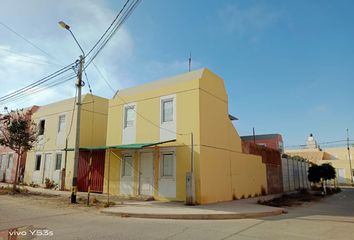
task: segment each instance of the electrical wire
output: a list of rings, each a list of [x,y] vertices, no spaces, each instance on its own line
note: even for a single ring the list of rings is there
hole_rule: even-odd
[[[26,86],[4,96],[0,97],[0,103],[4,101],[17,95],[30,90],[44,83],[49,81],[54,78],[68,71],[73,67],[75,63],[72,63],[68,65],[43,78],[37,81]]]
[[[14,55],[20,56],[25,58],[35,60],[33,61],[28,61],[21,59],[16,59],[16,61],[20,61],[28,63],[36,64],[47,65],[53,65],[62,67],[62,65],[58,64],[45,60],[33,57],[29,55],[25,54],[12,50],[0,47],[0,51],[6,52],[11,54]],[[8,55],[1,54],[1,55],[6,56]]]
[[[0,103],[3,105],[8,104],[8,103],[20,100],[25,98],[29,96],[35,96],[36,94],[37,93],[42,92],[50,88],[55,87],[62,84],[67,82],[77,77],[75,76],[77,75],[69,74],[59,79],[58,78],[56,82],[48,83],[47,84],[42,86],[39,88],[35,88],[30,91],[25,92],[20,95],[17,95],[12,98],[5,101],[5,100]]]
[[[118,21],[110,32],[106,31],[104,35],[101,37],[99,41],[103,41],[101,43],[96,43],[92,49],[90,50],[88,55],[96,48],[98,44],[101,44],[100,45],[97,50],[93,53],[93,56],[89,59],[87,64],[86,69],[91,63],[98,55],[110,40],[117,31],[128,18],[132,13],[141,1],[142,0],[136,0],[131,3],[130,4],[125,12],[123,12],[124,8],[129,4],[130,0],[127,0],[127,1],[122,9],[118,14],[114,21],[113,22]],[[109,28],[112,28],[112,23],[111,25]],[[104,40],[101,39],[105,38],[104,39]]]
[[[57,59],[54,57],[50,54],[26,38],[22,35],[17,32],[13,29],[4,23],[0,21],[0,25],[1,25],[5,28],[19,37],[35,48],[40,51],[46,55],[51,59]]]
[[[91,49],[86,56],[89,56],[90,54],[96,47],[101,41],[108,32],[113,26],[125,8],[127,4],[128,4],[130,0],[127,0],[120,11],[118,13],[115,18],[110,25],[101,36]]]
[[[158,128],[174,134],[181,136],[185,135],[189,135],[192,133],[179,133],[175,131],[162,127],[159,125],[155,123],[151,120],[147,118],[135,110],[135,108],[131,108],[134,112],[146,121],[150,123],[152,125]],[[118,94],[116,96],[120,99],[121,99],[124,104],[130,104]]]
[[[94,62],[92,62],[93,65],[96,70],[100,76],[104,81],[106,84],[110,89],[110,91],[111,89],[113,93],[116,93],[116,91],[105,77],[103,74]]]
[[[130,3],[130,0],[127,0],[126,2],[115,18],[111,24],[100,38],[89,52],[88,55],[92,52],[94,55],[90,59],[88,63],[84,68],[85,70],[98,55],[121,26],[131,14],[141,0],[136,0]],[[74,65],[76,62],[70,64],[47,76],[35,82],[15,91],[8,94],[4,96],[0,97],[0,105],[11,100],[18,99],[38,91],[35,88],[57,77],[70,70]],[[0,24],[27,42],[34,46],[34,44],[16,32],[6,25],[0,22]],[[50,87],[56,86],[67,81],[59,81],[61,82],[52,83],[51,85],[47,85],[45,89],[47,89]],[[66,80],[73,79],[71,78]],[[39,49],[41,48],[35,47]],[[125,11],[123,10],[128,9]]]

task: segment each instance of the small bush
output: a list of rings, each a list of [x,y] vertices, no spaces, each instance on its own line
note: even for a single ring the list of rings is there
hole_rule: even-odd
[[[94,197],[92,201],[94,204],[101,202]]]
[[[115,204],[115,202],[106,202],[104,205],[105,208],[112,206],[116,205]]]
[[[252,195],[250,194],[246,197],[248,198],[252,198]]]
[[[242,194],[241,199],[245,199],[245,195],[243,195]]]
[[[261,195],[264,196],[266,195],[266,191],[264,187],[262,185],[261,188]]]
[[[32,181],[29,185],[29,186],[34,188],[39,186],[37,185],[39,184],[36,184],[33,182]]]
[[[54,181],[49,179],[50,178],[46,178],[45,181],[45,188],[50,189],[54,187],[55,185]]]

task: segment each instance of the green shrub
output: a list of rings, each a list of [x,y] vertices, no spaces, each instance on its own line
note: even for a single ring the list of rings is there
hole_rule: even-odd
[[[45,188],[50,189],[54,187],[55,185],[54,181],[49,179],[50,178],[46,178],[45,181]]]

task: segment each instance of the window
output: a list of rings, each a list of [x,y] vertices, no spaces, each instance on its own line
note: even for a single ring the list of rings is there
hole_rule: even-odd
[[[124,122],[124,128],[131,127],[135,126],[134,125],[135,117],[135,111],[134,106],[127,106],[126,108],[125,106],[125,110],[124,115],[125,113]]]
[[[174,167],[174,157],[172,153],[167,153],[169,154],[163,154],[162,157],[162,177],[173,177]]]
[[[39,127],[39,135],[44,135],[45,127],[45,120],[40,120]]]
[[[8,169],[12,169],[13,167],[13,154],[9,154],[8,157],[8,163],[7,167]]]
[[[36,155],[35,170],[35,171],[39,171],[40,170],[41,162],[41,155]]]
[[[162,122],[169,122],[173,121],[173,99],[165,99],[167,100],[162,100]]]
[[[132,168],[133,160],[132,156],[125,156],[123,160],[123,169],[122,176],[132,176],[132,175],[133,166]]]
[[[56,159],[55,170],[60,170],[61,169],[62,155],[61,153],[57,153],[56,155]]]
[[[6,163],[7,165],[6,160],[6,155],[0,155],[0,172],[1,170],[6,168]]]
[[[62,132],[64,131],[65,123],[65,115],[61,115],[59,116],[58,125],[58,132]]]

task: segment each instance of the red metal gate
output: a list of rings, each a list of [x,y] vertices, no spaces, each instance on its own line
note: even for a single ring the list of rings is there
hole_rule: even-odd
[[[92,151],[92,163],[91,192],[95,192],[102,193],[103,191],[104,172],[105,156],[105,151]],[[78,167],[78,191],[87,192],[88,188],[88,179],[89,167],[90,155],[90,151],[80,151],[80,155]]]

